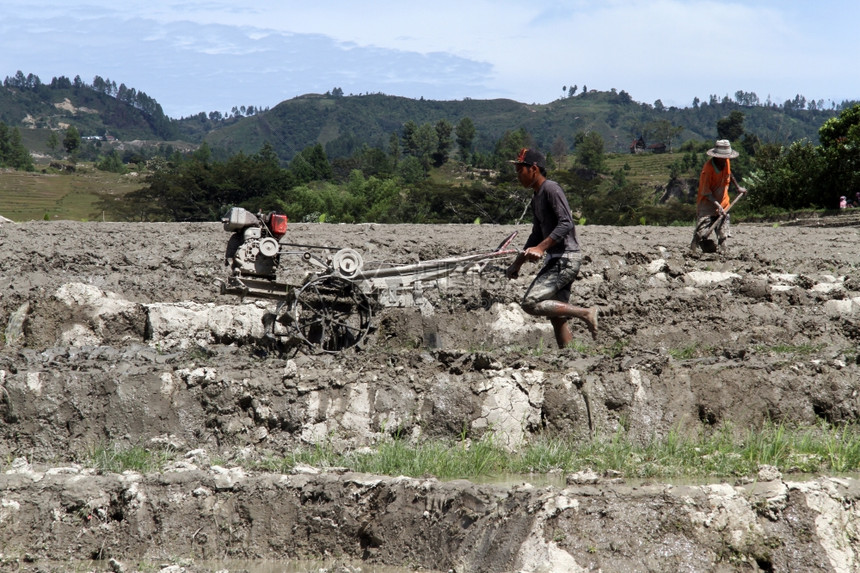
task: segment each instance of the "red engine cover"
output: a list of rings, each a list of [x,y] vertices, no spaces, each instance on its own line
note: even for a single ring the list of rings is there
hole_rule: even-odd
[[[276,214],[272,213],[270,218],[269,225],[271,231],[274,235],[279,236],[284,235],[287,231],[287,227],[288,219],[286,215],[282,214]]]

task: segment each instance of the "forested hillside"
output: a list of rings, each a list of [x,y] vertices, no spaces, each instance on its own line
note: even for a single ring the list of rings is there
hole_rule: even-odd
[[[626,152],[634,139],[643,136],[647,143],[663,144],[670,149],[690,140],[711,141],[717,136],[717,122],[734,111],[743,113],[745,130],[763,142],[784,144],[805,138],[816,144],[819,129],[825,120],[838,114],[835,110],[812,109],[800,100],[782,105],[744,105],[734,100],[713,98],[689,108],[668,108],[635,102],[624,92],[603,92],[591,91],[543,105],[530,105],[508,100],[428,101],[376,94],[349,97],[326,95],[304,96],[282,102],[271,110],[210,132],[205,139],[215,150],[255,152],[268,141],[282,160],[292,158],[303,148],[320,142],[330,158],[349,156],[364,145],[386,149],[392,133],[401,135],[405,124],[410,121],[419,124],[445,121],[454,125],[468,117],[475,126],[474,151],[488,153],[507,130],[525,129],[539,148],[557,154],[573,149],[577,132],[596,132],[604,139],[606,152]]]
[[[634,102],[625,91],[570,91],[565,97],[543,106],[506,100],[431,101],[378,94],[344,96],[340,90],[283,101],[271,109],[236,108],[228,115],[214,112],[176,120],[166,117],[158,103],[143,92],[97,76],[90,84],[79,79],[53,78],[49,84],[20,72],[0,88],[0,167],[54,174],[93,169],[140,181],[132,191],[93,190],[86,202],[103,220],[214,221],[232,206],[284,212],[293,220],[340,222],[517,222],[525,215],[529,199],[518,184],[509,161],[523,147],[537,147],[546,154],[551,177],[563,184],[581,223],[622,224],[685,224],[693,219],[696,181],[708,149],[717,138],[730,140],[742,153],[732,164],[732,173],[756,191],[732,213],[738,217],[768,215],[803,208],[835,208],[841,195],[859,193],[860,105],[825,106],[799,96],[778,105],[743,91],[680,108]],[[18,198],[20,190],[0,190]],[[49,202],[43,217],[51,218]]]
[[[34,130],[59,130],[72,125],[84,136],[103,136],[107,134],[127,140],[135,139],[168,140],[178,137],[178,131],[172,121],[165,116],[159,103],[142,92],[96,76],[92,84],[88,84],[78,77],[72,80],[65,77],[53,78],[50,83],[43,83],[40,78],[31,74],[25,77],[20,71],[13,77],[6,77],[0,93],[0,120],[11,127],[19,127]]]
[[[143,91],[97,76],[89,83],[77,76],[72,80],[62,76],[47,82],[19,71],[13,76],[7,76],[0,91],[0,122],[31,132],[22,137],[31,151],[46,152],[49,133],[73,125],[83,138],[110,135],[122,140],[145,140],[154,144],[178,140],[197,145],[206,140],[216,157],[225,158],[237,152],[255,153],[267,142],[285,165],[303,149],[319,143],[330,158],[348,157],[363,146],[387,150],[392,134],[403,135],[404,125],[445,122],[455,125],[466,117],[474,126],[473,153],[490,153],[505,132],[524,129],[539,148],[557,155],[574,149],[576,133],[597,132],[602,138],[607,152],[625,152],[632,141],[642,136],[647,143],[676,148],[688,140],[709,141],[717,137],[716,122],[734,112],[743,113],[745,131],[763,143],[785,144],[804,139],[817,144],[818,130],[826,119],[836,116],[839,109],[823,109],[823,102],[808,101],[802,95],[782,103],[761,102],[754,93],[738,91],[733,98],[710,95],[708,102],[695,100],[689,108],[664,107],[659,100],[653,104],[634,102],[624,90],[569,92],[568,96],[545,105],[526,104],[508,100],[436,101],[378,94],[346,96],[337,88],[326,94],[308,95],[281,102],[270,109],[235,107],[229,115],[214,111],[185,118],[167,118],[158,102]],[[850,101],[838,107],[850,107]]]

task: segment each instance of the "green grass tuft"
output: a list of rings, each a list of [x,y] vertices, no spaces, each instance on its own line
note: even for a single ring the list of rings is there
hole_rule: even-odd
[[[468,438],[465,433],[457,440],[431,440],[414,442],[399,436],[387,439],[374,447],[339,452],[330,440],[281,456],[271,456],[259,461],[243,463],[249,469],[287,474],[299,464],[323,468],[339,468],[380,475],[476,480],[504,476],[590,470],[602,475],[610,473],[628,478],[671,479],[685,478],[710,479],[755,475],[760,465],[773,465],[784,473],[840,473],[860,471],[860,425],[832,425],[822,421],[819,425],[795,428],[770,422],[755,430],[738,431],[730,424],[691,437],[676,429],[661,438],[643,444],[630,438],[622,422],[614,433],[588,439],[569,436],[539,436],[512,452],[504,448],[490,431],[478,439]],[[161,471],[175,456],[175,452],[150,450],[140,447],[129,448],[98,446],[89,451],[87,465],[103,472],[119,473],[130,470],[146,473]]]
[[[92,448],[88,453],[87,465],[104,473],[120,473],[129,470],[145,473],[158,472],[162,470],[168,462],[175,458],[172,453],[165,451],[154,451],[138,446],[126,448],[118,446],[106,446],[100,445]]]

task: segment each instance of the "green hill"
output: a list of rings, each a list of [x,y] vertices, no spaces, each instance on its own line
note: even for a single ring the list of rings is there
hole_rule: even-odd
[[[540,149],[570,151],[576,133],[594,131],[602,136],[608,152],[625,152],[633,139],[644,134],[649,143],[668,127],[675,134],[667,143],[676,147],[689,140],[710,141],[717,137],[716,122],[737,110],[744,114],[744,130],[764,142],[786,143],[805,138],[816,144],[818,128],[839,110],[798,109],[799,105],[741,105],[724,97],[685,108],[654,106],[633,101],[625,91],[591,91],[540,105],[521,103],[507,99],[436,101],[378,94],[352,96],[332,95],[307,95],[287,100],[268,110],[255,110],[246,117],[241,113],[226,117],[216,112],[178,119],[164,117],[159,104],[145,93],[96,78],[92,85],[60,77],[44,85],[36,76],[24,76],[20,73],[0,87],[0,121],[23,130],[25,142],[32,151],[46,153],[49,134],[73,125],[83,137],[111,135],[122,141],[145,141],[155,147],[166,142],[208,143],[218,156],[228,156],[240,151],[254,154],[268,141],[283,162],[289,162],[300,150],[320,142],[330,158],[346,157],[365,145],[386,149],[392,133],[400,133],[407,120],[420,125],[445,120],[454,125],[467,116],[476,127],[475,147],[478,152],[490,152],[505,132],[525,128]]]
[[[523,128],[531,135],[539,148],[549,150],[558,145],[567,150],[572,149],[576,132],[596,131],[601,135],[609,152],[624,152],[638,135],[658,133],[661,126],[673,128],[678,135],[671,139],[671,145],[678,146],[689,140],[711,141],[717,138],[717,121],[735,111],[743,112],[745,130],[765,142],[786,143],[805,138],[816,143],[818,130],[825,120],[836,115],[837,111],[787,110],[778,107],[744,106],[729,102],[702,104],[696,107],[656,109],[651,105],[634,102],[623,92],[591,92],[541,105],[519,103],[511,100],[429,101],[377,94],[343,97],[308,95],[285,101],[269,111],[237,121],[232,125],[210,131],[204,138],[213,148],[228,152],[242,151],[252,154],[268,141],[281,159],[287,161],[304,148],[320,142],[330,158],[348,156],[363,145],[385,148],[392,133],[400,133],[403,124],[410,120],[418,124],[445,120],[454,125],[465,117],[470,118],[476,127],[476,150],[488,153],[505,132]]]
[[[42,84],[29,89],[6,86],[0,87],[0,121],[11,127],[47,133],[51,130],[62,130],[73,124],[83,137],[111,135],[119,139],[128,140],[142,139],[149,140],[167,140],[177,135],[169,119],[150,110],[146,110],[107,94],[86,87],[62,84],[55,87]],[[160,106],[156,105],[156,111],[160,111]]]

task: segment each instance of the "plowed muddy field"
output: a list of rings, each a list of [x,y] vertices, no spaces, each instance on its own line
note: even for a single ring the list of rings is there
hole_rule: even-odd
[[[225,276],[224,255],[229,235],[220,224],[32,223],[0,225],[0,319],[0,571],[239,571],[226,562],[283,563],[297,559],[335,559],[329,571],[366,572],[384,566],[406,571],[502,572],[637,571],[860,571],[860,483],[846,476],[796,477],[764,466],[758,474],[719,483],[682,485],[581,473],[553,485],[534,485],[526,478],[504,485],[360,474],[331,468],[299,467],[287,474],[249,470],[250,462],[321,444],[340,450],[372,447],[396,432],[413,440],[479,438],[488,434],[513,452],[538,435],[596,436],[623,431],[631,441],[645,443],[673,432],[694,435],[728,425],[743,431],[766,424],[857,423],[860,415],[860,227],[736,225],[726,253],[690,252],[691,227],[579,227],[585,257],[571,300],[600,309],[598,338],[573,323],[574,347],[557,350],[548,322],[525,315],[517,304],[537,267],[526,265],[517,281],[503,278],[504,259],[422,291],[426,303],[418,307],[376,307],[368,336],[356,348],[340,353],[316,353],[293,341],[267,338],[266,319],[276,303],[221,295],[216,282]],[[295,243],[356,249],[366,263],[407,264],[491,249],[513,230],[521,246],[529,227],[291,224],[288,233]],[[158,473],[95,471],[83,463],[95,447],[163,448],[178,459]],[[312,267],[299,255],[283,262],[285,280],[299,281]]]

